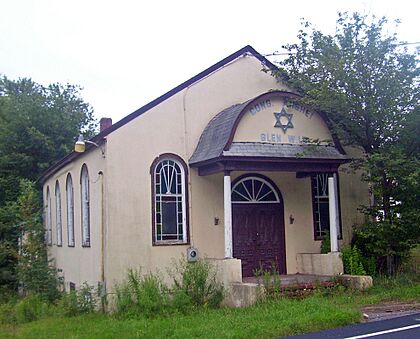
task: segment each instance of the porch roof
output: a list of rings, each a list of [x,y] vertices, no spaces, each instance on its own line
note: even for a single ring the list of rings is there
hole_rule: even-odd
[[[341,153],[333,146],[327,145],[295,144],[278,144],[268,143],[246,142],[233,142],[229,150],[221,152],[223,157],[236,157],[240,156],[245,157],[262,157],[283,158],[306,159],[317,159],[345,161],[349,158]]]
[[[235,132],[241,118],[254,102],[274,96],[299,99],[297,94],[284,91],[270,91],[245,102],[228,107],[219,113],[208,123],[201,136],[196,148],[189,161],[190,166],[199,168],[199,175],[205,175],[223,171],[238,170],[262,170],[308,172],[332,172],[337,170],[338,166],[350,160],[346,155],[337,138],[333,137],[334,145],[298,144],[288,144],[261,142],[233,142]],[[328,126],[329,125],[325,116],[322,112],[318,112]]]

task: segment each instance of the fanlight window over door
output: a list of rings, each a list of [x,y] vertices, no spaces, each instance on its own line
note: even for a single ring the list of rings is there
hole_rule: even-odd
[[[254,176],[250,176],[243,179],[239,181],[233,186],[232,191],[232,198],[231,196],[232,203],[276,203],[280,202],[279,198],[277,193],[271,184],[267,181],[262,178]]]

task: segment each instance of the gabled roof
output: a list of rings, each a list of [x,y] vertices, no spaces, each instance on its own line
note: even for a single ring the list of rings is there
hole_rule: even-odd
[[[252,46],[248,45],[239,50],[220,61],[193,77],[152,101],[133,112],[111,126],[91,139],[95,143],[101,143],[107,135],[118,129],[128,123],[132,120],[153,108],[174,95],[226,65],[236,59],[244,55],[250,55],[256,58],[268,68],[271,69],[277,69],[278,68],[267,59],[256,51]],[[41,176],[39,180],[42,183],[51,175],[61,168],[75,159],[83,155],[83,153],[72,152],[68,155],[46,170]],[[87,149],[92,148],[89,145]]]

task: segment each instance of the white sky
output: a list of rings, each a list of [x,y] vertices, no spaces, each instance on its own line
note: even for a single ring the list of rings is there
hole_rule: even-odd
[[[0,73],[12,79],[27,77],[45,85],[55,82],[77,84],[83,86],[82,97],[93,106],[97,119],[104,116],[112,117],[115,122],[232,53],[249,44],[262,54],[268,54],[280,49],[283,44],[295,42],[300,25],[300,18],[304,17],[324,32],[333,33],[338,11],[354,11],[403,20],[398,30],[400,39],[411,42],[420,42],[420,28],[419,23],[420,1],[410,0],[301,0],[297,1],[217,0],[202,1],[124,0],[115,1],[97,0],[0,0]]]

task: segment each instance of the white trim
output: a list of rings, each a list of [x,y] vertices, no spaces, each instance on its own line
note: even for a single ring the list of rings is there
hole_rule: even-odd
[[[336,185],[335,183],[336,179],[334,176],[328,178],[329,207],[330,229],[331,252],[337,252],[338,250],[337,230],[338,222],[338,212],[337,205],[338,207],[337,196]]]
[[[274,187],[266,180],[262,178],[255,176],[248,176],[243,178],[235,184],[232,188],[232,193],[234,192],[238,194],[245,199],[250,199],[246,201],[232,201],[232,203],[238,204],[251,203],[260,204],[275,203],[279,203],[280,201],[279,197]],[[236,189],[240,184],[244,187],[249,196],[247,197],[242,194],[238,191]],[[251,180],[252,184],[252,193],[251,195],[243,182]],[[272,192],[274,195],[276,200],[268,201],[264,201],[262,199]],[[271,190],[262,196],[260,196],[261,188],[262,190],[263,185],[266,185]],[[262,183],[257,193],[255,195],[254,186],[254,181],[258,181]]]
[[[225,258],[233,258],[232,233],[232,210],[231,193],[232,195],[231,186],[231,179],[230,175],[225,175],[224,178],[224,217],[225,225],[224,229],[225,245]]]

